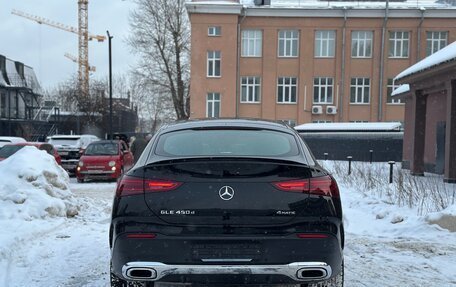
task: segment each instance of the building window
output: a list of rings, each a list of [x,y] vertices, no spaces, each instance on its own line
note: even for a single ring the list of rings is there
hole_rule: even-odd
[[[208,28],[208,36],[220,36],[221,34],[221,27],[219,26],[211,26],[209,27]]]
[[[396,104],[401,104],[401,100],[396,97],[392,97],[391,95],[394,90],[400,86],[401,85],[395,85],[393,79],[388,79],[387,86],[387,103]]]
[[[259,103],[260,101],[260,77],[241,77],[241,102],[244,103]]]
[[[219,51],[208,51],[207,55],[207,76],[210,77],[220,77],[221,75],[221,52]]]
[[[352,34],[352,54],[351,54],[353,58],[370,58],[372,55],[372,48],[373,32],[371,31],[353,31]]]
[[[1,93],[0,96],[0,117],[3,118],[7,118],[8,116],[7,111],[7,95],[5,93]]]
[[[435,32],[427,32],[427,38],[426,55],[428,56],[438,51],[447,45],[448,33],[449,32],[437,32],[433,31]]]
[[[409,54],[409,32],[399,31],[391,31],[393,32],[389,32],[389,57],[392,58],[408,58]]]
[[[261,57],[262,55],[262,31],[260,30],[243,30],[242,33],[242,47],[241,56],[244,57]]]
[[[348,122],[352,123],[368,123],[368,121],[366,120],[353,120]]]
[[[314,78],[314,93],[313,102],[316,104],[331,104],[333,101],[333,78],[325,77],[320,77],[318,78]]]
[[[312,123],[332,123],[332,121],[328,120],[313,120]]]
[[[280,30],[279,33],[279,57],[297,57],[298,55],[298,48],[299,34],[298,30]]]
[[[351,84],[350,89],[351,87],[350,98],[350,103],[355,104],[368,104],[370,100],[370,79],[368,78],[352,78],[351,80]]]
[[[334,57],[335,53],[335,31],[321,30],[323,31],[316,31],[315,36],[315,57]]]
[[[206,108],[206,117],[212,118],[216,118],[220,117],[220,93],[208,93],[207,95]]]
[[[297,89],[297,78],[295,77],[279,77],[278,80],[277,101],[279,103],[296,103]]]

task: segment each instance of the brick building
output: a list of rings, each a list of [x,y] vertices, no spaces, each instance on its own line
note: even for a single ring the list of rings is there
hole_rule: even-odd
[[[338,2],[310,0],[244,0],[202,1],[194,0],[186,4],[191,23],[191,118],[216,117],[249,117],[289,121],[292,125],[310,122],[337,122],[404,121],[404,103],[390,96],[394,86],[393,79],[398,73],[427,56],[439,50],[456,39],[456,5],[442,1],[390,1],[388,5],[384,2],[372,1]]]

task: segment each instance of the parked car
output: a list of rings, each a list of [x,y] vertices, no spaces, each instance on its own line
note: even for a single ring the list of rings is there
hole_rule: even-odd
[[[5,159],[12,155],[16,152],[21,149],[25,146],[34,146],[40,150],[44,150],[45,151],[49,154],[53,156],[58,164],[61,165],[61,158],[57,151],[52,145],[48,143],[36,142],[19,142],[19,143],[4,145],[0,150],[0,161],[4,160]]]
[[[343,286],[343,262],[344,232],[341,201],[337,184],[334,178],[318,164],[305,143],[293,129],[287,125],[265,121],[220,119],[177,123],[161,128],[148,145],[133,169],[125,174],[118,183],[113,205],[109,237],[111,252],[111,287],[126,286],[130,281],[152,287],[157,282],[173,282],[200,283],[212,286],[218,284],[295,284],[301,286]]]
[[[129,150],[125,142],[116,140],[105,140],[94,142],[88,145],[86,150],[80,158],[76,171],[77,181],[82,182],[87,179],[117,179],[124,172],[129,170],[133,165],[133,155]]]
[[[93,135],[55,135],[48,138],[48,143],[54,145],[62,159],[62,167],[70,173],[75,173],[78,162],[80,157],[82,153],[85,149],[91,142],[97,141],[100,139]]]
[[[18,143],[22,142],[26,142],[26,140],[24,138],[20,137],[12,137],[0,136],[0,148],[4,146],[4,145]]]

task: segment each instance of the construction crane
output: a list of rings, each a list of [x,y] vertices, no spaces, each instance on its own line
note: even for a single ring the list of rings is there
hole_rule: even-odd
[[[37,16],[16,10],[12,10],[12,14],[37,22],[39,24],[44,24],[59,29],[73,33],[78,35],[78,46],[79,56],[77,60],[78,66],[78,80],[79,92],[83,97],[87,97],[89,94],[89,75],[90,67],[88,61],[88,40],[96,40],[99,42],[103,42],[106,38],[106,36],[89,34],[88,29],[88,0],[78,0],[78,28],[77,28],[47,19],[43,17]]]
[[[75,63],[78,63],[78,57],[75,56],[71,54],[67,53],[65,53],[64,56],[69,59]],[[89,71],[92,72],[96,72],[96,67],[94,66],[90,66],[89,64]]]

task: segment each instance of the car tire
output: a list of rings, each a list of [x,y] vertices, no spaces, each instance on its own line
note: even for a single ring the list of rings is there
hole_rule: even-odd
[[[341,271],[338,275],[327,281],[317,283],[305,284],[301,284],[301,287],[343,287],[344,285],[344,265],[342,262]]]
[[[124,280],[120,278],[112,272],[112,267],[111,265],[110,276],[110,286],[113,287],[154,287],[154,282],[140,282],[136,281],[132,282]]]

